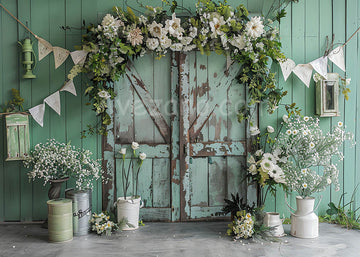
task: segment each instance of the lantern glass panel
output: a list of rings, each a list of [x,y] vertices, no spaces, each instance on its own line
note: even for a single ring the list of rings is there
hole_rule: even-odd
[[[326,101],[326,110],[334,110],[335,108],[335,81],[325,81],[325,89],[326,97],[325,95]]]

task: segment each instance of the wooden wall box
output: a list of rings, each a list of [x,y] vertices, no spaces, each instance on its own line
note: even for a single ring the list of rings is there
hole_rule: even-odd
[[[26,157],[29,152],[30,148],[29,131],[29,122],[28,115],[18,114],[10,114],[5,117],[6,122],[7,142],[7,156],[6,161],[15,160],[22,160]]]

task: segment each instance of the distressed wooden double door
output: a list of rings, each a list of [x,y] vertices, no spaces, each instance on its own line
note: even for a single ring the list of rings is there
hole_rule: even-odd
[[[213,53],[209,57],[198,52],[184,53],[172,53],[158,60],[152,55],[147,55],[129,64],[126,76],[116,83],[115,88],[117,96],[109,107],[113,112],[113,129],[103,141],[103,154],[108,174],[112,177],[112,182],[103,186],[103,208],[109,208],[117,197],[123,196],[121,171],[122,165],[122,156],[117,152],[124,147],[129,148],[133,140],[140,144],[139,150],[147,154],[139,175],[138,193],[145,203],[139,214],[144,220],[181,221],[197,219],[212,219],[217,217],[230,193],[238,192],[246,198],[245,164],[246,148],[245,125],[237,122],[237,111],[245,103],[245,90],[243,86],[236,83],[235,78],[239,66],[233,65],[226,69],[226,58]],[[127,169],[130,156],[124,161]],[[132,191],[132,182],[129,191],[129,196]]]

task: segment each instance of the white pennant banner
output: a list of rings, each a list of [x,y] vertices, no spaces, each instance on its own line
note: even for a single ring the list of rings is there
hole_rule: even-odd
[[[59,116],[61,111],[60,99],[60,95],[59,91],[56,91],[56,92],[44,99],[44,102],[48,104]]]
[[[328,58],[326,55],[325,57],[321,57],[311,62],[310,63],[310,64],[314,69],[317,72],[323,77],[326,79],[327,79],[327,64]]]
[[[39,37],[36,37],[38,41],[38,49],[39,61],[40,61],[45,57],[51,52],[52,52],[53,48],[51,44],[45,40]]]
[[[309,64],[298,64],[294,69],[293,71],[296,76],[308,87],[309,87],[312,75],[312,73],[313,67]]]
[[[41,104],[36,106],[28,110],[36,122],[42,127],[43,127],[43,121],[45,109],[45,104],[43,103]]]
[[[70,53],[70,54],[73,61],[75,65],[79,64],[82,67],[84,65],[88,52],[84,50],[79,50],[75,51]]]
[[[70,52],[66,49],[59,47],[53,47],[54,58],[55,62],[55,69],[56,69],[63,63],[64,63],[68,56],[69,56]]]
[[[76,89],[74,85],[73,80],[69,80],[60,91],[66,91],[71,93],[75,96],[77,96]]]
[[[295,67],[296,65],[294,61],[290,59],[286,59],[286,61],[278,60],[280,64],[281,69],[283,74],[284,80],[286,81]]]
[[[344,57],[343,46],[340,46],[332,50],[328,56],[329,60],[331,61],[342,70],[345,72],[345,61]]]

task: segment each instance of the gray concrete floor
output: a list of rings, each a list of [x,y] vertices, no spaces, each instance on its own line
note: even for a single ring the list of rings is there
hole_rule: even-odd
[[[308,256],[325,257],[336,256],[345,257],[360,256],[360,231],[347,230],[336,225],[320,224],[320,236],[316,239],[300,239],[289,236],[284,237],[278,242],[273,242],[254,240],[233,241],[225,233],[227,226],[227,222],[192,222],[190,223],[146,223],[145,227],[141,227],[136,231],[118,232],[109,237],[92,234],[80,237],[75,237],[71,242],[63,243],[47,243],[47,230],[38,225],[0,225],[0,256],[12,257],[23,256],[47,257],[56,256],[83,256],[87,257],[96,256],[179,256],[183,257],[192,256],[260,256],[274,257],[283,256],[293,257],[298,256]],[[285,232],[289,232],[289,225],[284,225]]]

